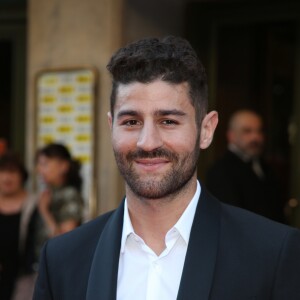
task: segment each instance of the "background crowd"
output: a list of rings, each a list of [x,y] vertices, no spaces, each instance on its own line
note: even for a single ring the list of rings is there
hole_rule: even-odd
[[[39,193],[27,192],[26,185],[28,175],[27,171],[19,157],[4,147],[0,159],[0,237],[1,241],[0,254],[0,300],[26,300],[32,298],[33,291],[41,248],[47,239],[69,231],[80,225],[82,221],[84,204],[81,194],[82,180],[80,174],[80,165],[78,161],[74,160],[66,147],[61,144],[49,144],[37,151],[35,159],[36,170],[39,178],[37,182]]]

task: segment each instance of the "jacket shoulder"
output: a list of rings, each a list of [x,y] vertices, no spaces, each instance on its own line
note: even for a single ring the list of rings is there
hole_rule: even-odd
[[[60,256],[65,253],[65,255],[70,255],[74,251],[78,251],[79,248],[83,251],[87,251],[89,249],[94,249],[105,226],[110,217],[115,211],[110,211],[92,220],[85,223],[73,230],[69,232],[56,237],[51,239],[47,243],[47,252],[56,252],[60,253]]]
[[[270,253],[275,252],[279,255],[283,243],[287,240],[288,236],[296,234],[300,242],[300,231],[297,229],[274,221],[244,209],[229,205],[230,204],[221,203],[221,212],[222,210],[221,224],[224,235],[227,239],[235,239],[242,245],[246,245],[250,249],[255,249],[259,252],[262,253],[264,249]]]

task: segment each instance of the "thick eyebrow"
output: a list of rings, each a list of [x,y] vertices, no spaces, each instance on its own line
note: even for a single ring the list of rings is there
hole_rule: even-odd
[[[187,114],[182,111],[175,109],[171,109],[169,110],[156,110],[154,113],[155,116],[172,116],[170,115],[177,116],[184,116]],[[123,117],[124,116],[130,116],[135,117],[141,114],[139,111],[133,110],[123,110],[119,112],[118,111],[117,118],[119,119]]]
[[[136,116],[140,114],[137,111],[133,110],[124,110],[119,112],[118,111],[117,118],[119,119],[124,116]]]
[[[155,111],[155,115],[158,116],[167,116],[171,115],[178,116],[185,116],[186,114],[186,113],[180,110],[174,109],[170,109],[172,110],[159,110]]]

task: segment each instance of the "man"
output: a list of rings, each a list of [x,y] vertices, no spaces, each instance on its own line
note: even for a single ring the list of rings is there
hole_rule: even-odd
[[[230,117],[227,133],[228,149],[225,153],[209,170],[207,175],[206,182],[208,189],[220,200],[233,205],[241,207],[279,222],[284,222],[283,208],[284,204],[282,192],[279,187],[279,183],[272,168],[262,159],[262,155],[264,144],[263,123],[261,117],[253,111],[249,110],[238,110]]]
[[[270,221],[243,210],[222,204],[208,193],[196,179],[196,167],[200,149],[207,148],[211,142],[218,118],[216,112],[206,113],[207,89],[205,72],[202,65],[188,42],[175,36],[162,39],[146,38],[120,49],[111,59],[108,68],[114,78],[111,99],[111,111],[108,116],[112,137],[112,143],[117,163],[126,185],[126,197],[118,209],[108,213],[66,235],[50,240],[44,247],[34,298],[40,300],[56,299],[73,300],[154,299],[158,300],[179,299],[183,300],[208,299],[214,300],[253,299],[300,299],[300,234],[297,230]]]

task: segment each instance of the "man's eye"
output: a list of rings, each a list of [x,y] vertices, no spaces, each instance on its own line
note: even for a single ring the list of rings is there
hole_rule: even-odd
[[[123,124],[127,126],[132,127],[138,125],[139,122],[136,120],[127,120],[129,121],[125,121]]]
[[[167,119],[168,120],[164,120],[162,123],[162,124],[167,125],[174,125],[178,123],[176,121]]]

